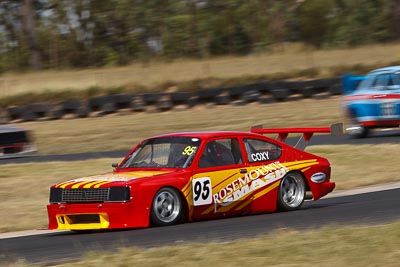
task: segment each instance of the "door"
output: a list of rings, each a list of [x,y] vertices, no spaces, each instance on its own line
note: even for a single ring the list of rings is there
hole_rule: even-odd
[[[251,198],[247,190],[243,187],[246,183],[245,178],[247,171],[243,158],[243,149],[238,138],[222,138],[208,141],[204,148],[192,178],[192,192],[193,218],[209,218],[221,216],[228,216],[243,213],[251,203]]]

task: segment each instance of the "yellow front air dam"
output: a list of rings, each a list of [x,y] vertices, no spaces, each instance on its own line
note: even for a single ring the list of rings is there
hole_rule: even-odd
[[[57,230],[82,230],[103,229],[108,228],[110,224],[108,216],[106,213],[98,213],[94,214],[60,214],[56,215],[57,222],[58,226]],[[95,220],[89,220],[86,218],[98,218]]]

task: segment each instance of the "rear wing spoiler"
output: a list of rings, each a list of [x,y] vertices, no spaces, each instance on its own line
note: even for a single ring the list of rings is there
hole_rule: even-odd
[[[331,127],[307,128],[264,128],[260,125],[252,126],[250,131],[253,133],[264,134],[278,134],[277,139],[283,143],[290,133],[298,133],[302,134],[294,147],[299,149],[304,150],[314,133],[329,133],[333,136],[337,136],[343,134],[343,123],[337,123],[330,126]]]
[[[351,93],[357,88],[361,81],[365,80],[366,78],[366,76],[361,76],[350,74],[346,74],[342,76],[341,80],[343,91],[344,94],[346,95]]]

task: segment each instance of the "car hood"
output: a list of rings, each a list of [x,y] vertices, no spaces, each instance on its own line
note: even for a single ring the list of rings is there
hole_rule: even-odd
[[[95,188],[115,186],[122,186],[127,184],[135,180],[152,177],[160,175],[167,174],[175,171],[172,170],[170,171],[137,171],[118,173],[108,173],[97,175],[90,176],[74,179],[58,184],[53,187],[57,188]]]

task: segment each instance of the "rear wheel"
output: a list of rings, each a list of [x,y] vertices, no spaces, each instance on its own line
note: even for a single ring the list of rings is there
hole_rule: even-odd
[[[302,176],[299,173],[293,172],[287,174],[282,180],[279,187],[278,200],[278,208],[281,210],[286,210],[286,211],[298,209],[303,203],[305,198],[306,188],[304,180]]]
[[[156,194],[153,200],[151,211],[151,220],[152,224],[160,226],[172,225],[178,223],[182,221],[184,211],[183,207],[183,203],[179,192],[175,189],[168,187],[166,187],[159,190]]]
[[[347,125],[346,129],[350,137],[355,138],[363,138],[367,136],[369,132],[369,129],[360,123],[355,116],[356,115],[350,115],[348,126]]]

